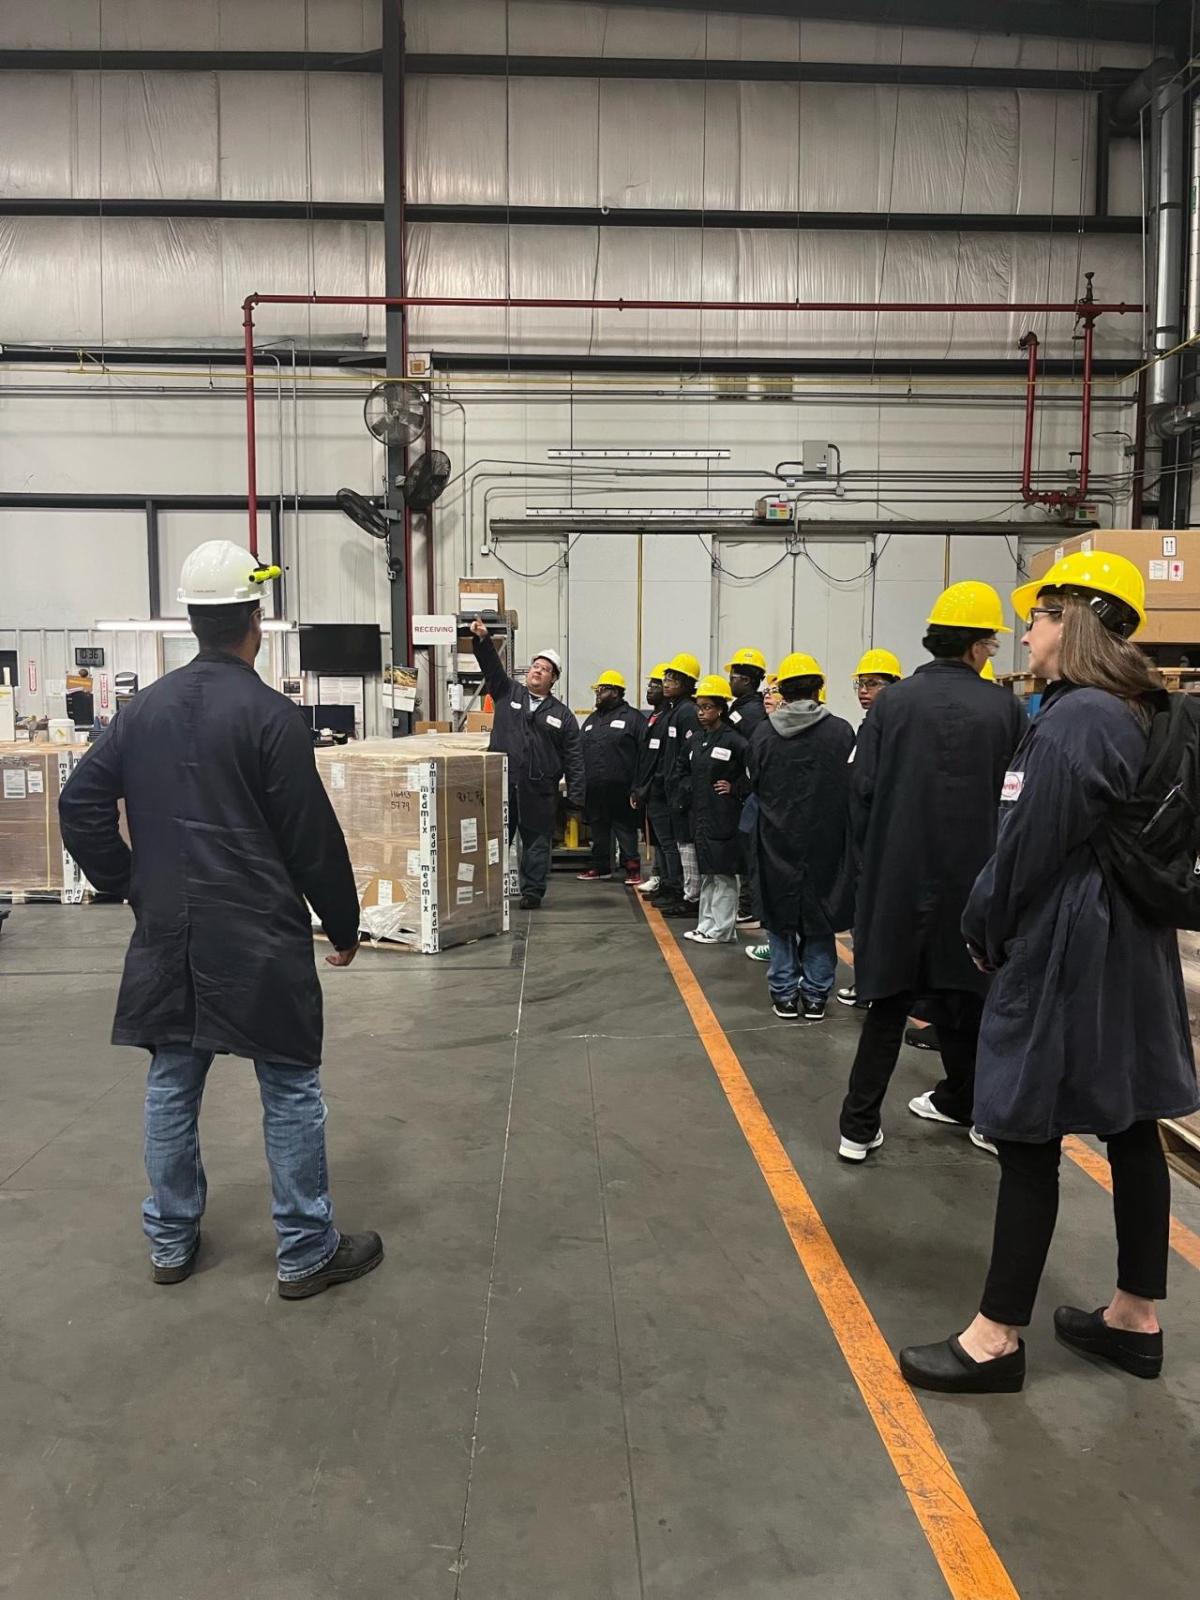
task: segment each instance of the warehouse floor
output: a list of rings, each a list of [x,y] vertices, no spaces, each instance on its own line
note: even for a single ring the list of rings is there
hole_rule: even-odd
[[[556,879],[543,912],[516,915],[513,936],[427,959],[364,951],[350,972],[327,972],[326,1087],[334,1196],[342,1226],[380,1229],[388,1260],[365,1282],[295,1305],[274,1297],[267,1186],[252,1073],[233,1061],[215,1067],[203,1124],[210,1197],[202,1271],[179,1288],[152,1287],[139,1226],[141,1055],[106,1044],[129,915],[123,907],[17,908],[0,939],[0,1418],[0,1592],[17,1600],[392,1600],[768,1600],[937,1597],[1195,1595],[1200,1429],[1200,1193],[1175,1182],[1182,1255],[1175,1255],[1167,1376],[1151,1385],[1092,1367],[1053,1344],[1048,1314],[1060,1300],[1099,1304],[1113,1272],[1107,1195],[1077,1164],[1065,1162],[1061,1224],[1030,1345],[1031,1379],[1020,1397],[922,1400],[936,1443],[896,1406],[870,1317],[889,1345],[939,1337],[964,1323],[981,1282],[996,1170],[960,1133],[916,1122],[904,1101],[931,1081],[935,1058],[907,1050],[886,1117],[888,1144],[865,1170],[841,1167],[830,1151],[858,1018],[839,1007],[820,1028],[778,1022],[764,1005],[765,973],[730,949],[682,947],[717,1017],[701,1039],[652,929],[625,890]],[[799,1193],[798,1172],[850,1274],[802,1206],[787,1216],[830,1312],[816,1295],[773,1196]],[[768,1187],[757,1163],[775,1136],[783,1141]],[[754,1090],[728,1099],[725,1088],[743,1067]]]

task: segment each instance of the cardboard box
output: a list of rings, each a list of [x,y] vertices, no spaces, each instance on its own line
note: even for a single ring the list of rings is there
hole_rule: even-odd
[[[86,748],[25,743],[0,744],[0,896],[8,898],[28,896],[57,899],[65,903],[79,903],[90,889],[77,864],[64,850],[58,820],[58,797],[77,761],[86,757]]]
[[[507,757],[485,752],[483,735],[424,735],[405,739],[372,741],[316,751],[317,765],[346,835],[362,908],[361,927],[371,937],[430,953],[507,931],[510,917],[504,879],[507,856]]]
[[[1033,556],[1029,562],[1031,578],[1038,579],[1062,556],[1084,550],[1101,549],[1125,557],[1138,566],[1146,581],[1147,622],[1136,636],[1135,643],[1149,645],[1172,644],[1200,646],[1200,530],[1145,530],[1097,530],[1074,536]]]
[[[415,722],[413,731],[414,735],[438,734],[448,734],[452,732],[452,724],[447,721],[419,721]]]
[[[491,732],[494,724],[494,712],[471,711],[466,714],[465,725],[466,731],[470,733]]]
[[[459,612],[492,611],[503,613],[506,609],[504,580],[500,578],[459,578]]]

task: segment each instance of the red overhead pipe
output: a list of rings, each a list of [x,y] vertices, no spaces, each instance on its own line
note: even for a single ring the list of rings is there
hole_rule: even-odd
[[[1035,332],[1029,331],[1019,340],[1019,347],[1028,351],[1025,422],[1021,490],[1024,502],[1052,507],[1076,507],[1086,501],[1090,471],[1092,389],[1093,381],[1094,306],[1088,302],[1087,311],[1080,313],[1083,324],[1083,356],[1081,414],[1081,436],[1079,478],[1075,488],[1068,490],[1035,490],[1032,485],[1034,429],[1039,341]]]
[[[1085,418],[1090,421],[1091,347],[1092,324],[1099,315],[1141,313],[1143,306],[1131,303],[1087,303],[1086,313],[1080,311],[1081,302],[995,302],[964,304],[941,302],[845,302],[677,300],[495,296],[491,297],[401,296],[346,296],[307,294],[253,294],[243,301],[245,339],[248,499],[252,550],[257,551],[257,486],[256,482],[253,317],[254,306],[268,304],[523,309],[636,310],[819,313],[956,313],[960,314],[1071,313],[1085,319]],[[1068,503],[1077,503],[1086,487],[1087,443],[1085,438],[1080,491]],[[1027,396],[1027,448],[1031,458],[1032,435]],[[1030,357],[1036,374],[1036,352]]]

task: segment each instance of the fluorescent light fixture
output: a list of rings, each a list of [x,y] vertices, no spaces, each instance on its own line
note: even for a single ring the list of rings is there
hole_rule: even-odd
[[[547,458],[555,460],[579,460],[602,459],[631,460],[719,460],[730,459],[730,450],[720,448],[655,448],[651,449],[621,448],[557,448],[547,450]]]
[[[743,520],[751,514],[747,511],[724,507],[690,508],[668,507],[596,508],[564,507],[560,508],[526,507],[525,516],[530,519],[573,519],[577,520],[624,519],[675,521],[690,521],[699,519],[732,518]]]
[[[192,632],[188,619],[158,619],[104,620],[95,622],[92,626],[95,631],[108,632],[141,632],[171,634]],[[263,631],[282,632],[292,631],[293,624],[284,620],[270,619],[263,622]]]

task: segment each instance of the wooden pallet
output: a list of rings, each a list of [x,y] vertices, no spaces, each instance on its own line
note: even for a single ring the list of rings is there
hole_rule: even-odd
[[[1193,1113],[1185,1118],[1163,1120],[1159,1123],[1160,1135],[1169,1166],[1193,1184],[1200,1187],[1200,1113]]]

